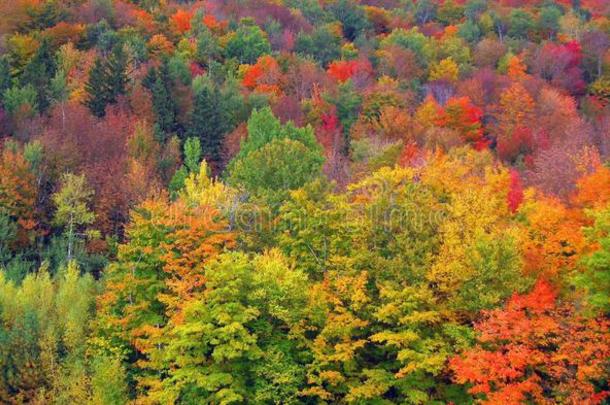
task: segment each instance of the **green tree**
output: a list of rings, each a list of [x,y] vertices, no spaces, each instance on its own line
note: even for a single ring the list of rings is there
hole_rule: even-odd
[[[229,75],[223,84],[221,90],[221,95],[223,115],[225,121],[224,124],[227,133],[233,130],[239,123],[247,120],[250,113],[249,106],[245,103],[243,94],[241,92],[241,87],[239,82],[234,75]]]
[[[129,80],[127,74],[128,56],[121,42],[113,47],[112,51],[107,60],[107,70],[110,94],[112,95],[112,102],[116,102],[116,97],[120,95],[125,94],[127,85]]]
[[[127,64],[127,56],[123,48],[122,44],[116,44],[112,50],[111,54],[105,58],[98,57],[95,62],[89,74],[89,78],[85,86],[86,91],[88,95],[85,104],[96,117],[103,117],[107,106],[116,102],[118,96],[125,94],[128,81],[126,72]]]
[[[0,348],[0,364],[2,368],[0,375],[0,399],[3,403],[38,402],[59,404],[82,403],[89,398],[87,342],[91,335],[90,324],[94,314],[95,282],[90,275],[81,276],[78,268],[72,261],[67,267],[60,270],[55,278],[51,278],[47,268],[43,267],[36,273],[28,274],[19,285],[6,279],[4,272],[0,272],[0,335],[3,343]]]
[[[231,58],[235,58],[241,63],[254,64],[260,56],[271,53],[271,47],[265,32],[260,29],[257,25],[251,24],[244,24],[242,23],[228,41],[225,49],[227,56]]]
[[[242,143],[239,151],[235,158],[235,159],[239,159],[260,148],[274,139],[282,136],[282,126],[280,122],[273,114],[270,108],[267,107],[260,110],[253,110],[247,124],[248,136]]]
[[[128,403],[128,388],[126,382],[126,373],[124,367],[116,356],[100,355],[95,357],[92,362],[91,383],[91,402],[95,404],[104,405],[122,405]]]
[[[38,109],[37,104],[37,92],[31,84],[21,87],[14,86],[5,91],[3,95],[4,106],[7,111],[12,114],[18,113],[23,108],[28,108],[32,111],[36,111]]]
[[[64,227],[68,243],[67,252],[67,260],[71,261],[73,256],[74,246],[77,237],[83,234],[78,231],[84,226],[93,223],[95,216],[88,206],[94,193],[87,185],[84,175],[75,175],[71,173],[67,173],[62,176],[59,190],[52,197],[56,210],[53,221],[54,225]]]
[[[199,88],[194,97],[194,103],[191,121],[188,131],[189,136],[198,138],[201,142],[203,153],[207,161],[211,163],[216,167],[220,164],[223,141],[225,133],[225,121],[223,104],[220,92],[217,86],[208,81]]]
[[[553,39],[560,28],[559,22],[562,15],[562,11],[558,6],[554,5],[548,5],[540,9],[538,19],[538,24],[542,31],[549,39]]]
[[[172,178],[169,185],[171,199],[176,199],[179,193],[184,187],[186,180],[191,173],[198,173],[202,154],[200,140],[196,137],[191,137],[186,140],[183,147],[184,151],[184,163],[176,172]]]
[[[327,26],[319,26],[310,35],[303,32],[299,33],[295,43],[295,51],[301,55],[313,57],[321,66],[325,67],[330,63],[340,57],[341,53],[341,38]]]
[[[172,203],[163,198],[143,201],[132,213],[131,221],[126,230],[127,242],[118,247],[117,259],[104,273],[105,292],[98,299],[99,314],[96,325],[99,335],[111,349],[137,361],[128,364],[128,372],[141,395],[145,396],[158,385],[168,371],[164,354],[173,325],[181,323],[184,318],[184,307],[206,287],[207,279],[204,266],[224,249],[232,244],[232,235],[226,231],[227,225],[222,218],[208,206],[202,206],[192,201],[186,202],[180,199]]]
[[[525,39],[527,38],[529,34],[535,26],[533,18],[531,14],[521,9],[515,9],[511,11],[510,18],[510,28],[508,32],[508,35],[514,38]]]
[[[477,20],[482,13],[487,9],[487,2],[484,0],[468,0],[465,5],[464,13],[467,18],[471,20]]]
[[[86,84],[86,90],[88,94],[88,97],[85,103],[92,113],[94,115],[98,117],[104,116],[106,107],[109,102],[106,86],[106,76],[105,65],[103,59],[98,57],[89,73],[88,81]]]
[[[169,378],[164,381],[162,390],[154,394],[156,400],[165,403],[175,403],[178,399],[182,403],[236,403],[243,402],[299,404],[299,390],[305,379],[304,371],[295,358],[297,351],[295,344],[285,341],[284,333],[300,320],[306,297],[303,287],[308,283],[303,274],[290,267],[278,252],[273,251],[262,255],[251,258],[241,253],[224,254],[208,265],[206,289],[200,297],[187,305],[184,323],[174,326],[165,354],[171,363]]]
[[[369,28],[369,22],[362,8],[358,5],[347,0],[339,0],[339,1],[331,5],[330,10],[342,25],[344,35],[349,41],[353,41],[358,37],[364,34],[365,30]]]
[[[283,126],[273,114],[270,108],[266,107],[260,110],[254,110],[248,122],[248,136],[241,146],[240,150],[228,166],[228,181],[233,184],[243,186],[245,190],[257,196],[266,198],[269,203],[273,204],[278,202],[287,195],[288,191],[298,188],[310,180],[320,175],[324,159],[321,148],[314,135],[311,127],[297,128],[290,122]]]
[[[106,268],[103,279],[104,290],[97,300],[99,309],[95,324],[98,337],[105,343],[103,349],[107,346],[129,358],[138,358],[143,360],[150,349],[146,342],[154,332],[160,331],[166,322],[165,309],[158,296],[165,288],[164,281],[167,275],[163,270],[163,253],[161,246],[167,239],[170,230],[166,223],[169,207],[166,201],[144,201],[131,213],[130,222],[126,228],[127,243],[118,246],[117,259]],[[127,363],[128,373],[134,377],[141,377],[144,373],[140,365]]]
[[[444,379],[445,362],[455,351],[468,346],[474,337],[469,322],[476,318],[479,310],[497,306],[514,292],[528,287],[532,281],[522,275],[520,257],[515,243],[518,227],[507,225],[508,213],[504,196],[499,196],[496,189],[497,173],[478,174],[473,162],[465,164],[463,159],[479,159],[476,155],[454,155],[416,170],[409,168],[383,168],[349,187],[348,193],[335,194],[321,184],[311,183],[293,193],[280,210],[276,239],[282,250],[313,282],[299,339],[308,348],[313,358],[307,364],[307,387],[300,392],[314,401],[368,403],[417,403],[440,402],[469,403],[465,390],[451,385]]]
[[[3,56],[0,59],[0,107],[4,105],[4,93],[12,87],[12,79],[10,70],[10,66],[8,58],[9,57]]]
[[[3,210],[0,210],[0,268],[8,263],[13,258],[14,252],[12,247],[17,238],[17,225],[13,219]]]
[[[336,95],[331,95],[327,97],[328,101],[336,106],[337,113],[337,117],[341,123],[343,130],[343,148],[342,150],[345,155],[349,154],[351,147],[350,131],[352,126],[357,120],[362,102],[362,97],[355,90],[350,80],[338,86],[338,91]]]
[[[230,173],[229,182],[236,185],[240,185],[256,196],[264,197],[271,206],[280,203],[287,196],[287,192],[298,188],[321,175],[321,170],[324,162],[324,158],[319,149],[310,149],[301,142],[285,138],[283,139],[275,139],[236,162]]]
[[[196,57],[198,61],[206,66],[211,66],[212,61],[216,60],[220,57],[221,53],[221,49],[217,39],[207,27],[204,27],[197,37]]]
[[[459,25],[459,36],[466,41],[470,43],[476,44],[480,39],[482,34],[479,26],[476,22],[471,19],[467,19],[465,22]]]
[[[171,91],[173,84],[170,74],[169,65],[169,60],[165,57],[158,69],[152,68],[145,79],[144,84],[151,91],[153,106],[156,117],[156,123],[159,129],[166,135],[178,130],[176,118],[178,108]]]
[[[408,31],[402,28],[396,28],[388,36],[381,41],[381,46],[390,45],[397,45],[414,52],[417,57],[418,64],[423,68],[427,68],[429,62],[431,62],[434,56],[434,47],[429,38],[422,34],[416,27]]]
[[[25,24],[28,29],[35,30],[43,30],[54,26],[63,19],[67,17],[67,12],[60,2],[54,1],[49,1],[41,4],[39,6],[28,9],[28,13],[30,20]]]
[[[419,24],[424,24],[430,21],[436,17],[437,5],[433,2],[429,0],[422,0],[414,3],[415,10],[414,8],[414,15],[417,20]]]
[[[610,209],[606,209],[594,213],[594,225],[587,230],[590,240],[599,244],[599,249],[587,256],[583,259],[584,271],[575,277],[576,285],[581,288],[586,292],[586,301],[590,308],[591,312],[601,311],[607,314],[610,312]]]
[[[66,119],[65,104],[69,97],[68,85],[66,75],[64,71],[60,69],[56,73],[50,83],[50,96],[51,100],[59,104],[61,109],[62,117],[62,127],[65,128],[66,123]]]
[[[37,106],[40,112],[46,111],[50,104],[52,99],[52,95],[51,80],[55,77],[56,69],[56,64],[54,56],[50,48],[49,41],[44,38],[33,57],[25,68],[21,78],[22,85],[32,85],[37,93]]]
[[[184,164],[190,173],[198,172],[202,154],[200,140],[194,137],[186,139],[184,146]]]

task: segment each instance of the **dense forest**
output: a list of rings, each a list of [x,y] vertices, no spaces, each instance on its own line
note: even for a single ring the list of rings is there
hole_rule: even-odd
[[[593,0],[0,0],[0,403],[13,404],[504,404],[610,404],[610,1]]]

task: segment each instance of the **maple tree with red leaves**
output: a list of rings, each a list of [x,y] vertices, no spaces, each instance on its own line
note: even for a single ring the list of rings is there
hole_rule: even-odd
[[[170,20],[172,25],[178,34],[183,34],[191,29],[191,21],[193,17],[193,13],[187,11],[182,9],[181,9],[171,16]]]
[[[566,402],[600,404],[610,393],[606,391],[599,391],[595,383],[597,379],[603,378],[607,360],[610,353],[610,334],[608,321],[603,319],[588,319],[578,316],[571,306],[558,303],[557,292],[548,282],[542,280],[537,282],[530,293],[523,295],[514,295],[504,308],[484,312],[483,319],[474,326],[478,334],[476,346],[453,358],[450,363],[456,382],[471,384],[470,392],[476,395],[482,404],[520,404],[527,401],[542,403]]]
[[[522,202],[524,197],[523,192],[523,188],[521,179],[519,173],[514,169],[510,171],[510,186],[507,198],[509,209],[514,213],[517,211]]]
[[[332,62],[328,67],[327,71],[328,75],[338,82],[342,83],[358,75],[368,75],[372,70],[372,66],[368,60],[341,60]]]
[[[440,113],[436,118],[435,124],[440,127],[450,128],[457,131],[465,142],[476,143],[480,141],[483,135],[483,129],[481,121],[482,115],[482,110],[472,104],[471,100],[467,97],[460,97],[458,98],[450,98]]]
[[[242,80],[242,85],[253,90],[258,86],[272,85],[277,81],[279,74],[279,66],[276,60],[271,56],[267,55],[258,59],[256,64],[248,67],[247,68]]]

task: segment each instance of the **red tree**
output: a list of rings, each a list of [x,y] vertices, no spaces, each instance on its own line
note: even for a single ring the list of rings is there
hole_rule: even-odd
[[[472,104],[468,97],[450,98],[442,112],[436,119],[436,125],[438,126],[452,129],[458,132],[464,141],[476,144],[483,137],[483,131],[481,122],[482,114],[482,110]]]
[[[523,188],[520,176],[516,170],[512,169],[510,172],[511,179],[509,191],[507,197],[507,201],[511,212],[515,213],[523,201],[524,196],[523,192]]]
[[[579,42],[573,41],[566,44],[557,44],[550,42],[546,43],[536,54],[532,64],[534,72],[538,74],[543,78],[549,81],[554,85],[564,89],[573,94],[582,94],[586,86],[582,76],[582,70],[580,66],[582,59],[582,52]]]
[[[484,312],[484,319],[475,326],[479,336],[476,345],[450,361],[450,367],[455,374],[454,381],[471,384],[470,392],[478,397],[480,403],[489,404],[556,403],[600,403],[610,393],[596,391],[594,381],[603,378],[610,350],[610,335],[607,321],[581,318],[570,306],[558,306],[554,289],[548,282],[539,281],[529,294],[513,296],[504,308]]]
[[[344,82],[357,75],[361,75],[368,76],[372,71],[372,67],[370,63],[366,58],[362,60],[351,60],[347,61],[343,60],[332,62],[329,66],[327,70],[330,77],[339,82]]]

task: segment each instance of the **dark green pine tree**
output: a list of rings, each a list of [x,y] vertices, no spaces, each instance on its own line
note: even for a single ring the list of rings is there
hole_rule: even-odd
[[[203,153],[206,158],[214,167],[218,167],[221,160],[221,153],[223,140],[225,133],[222,104],[220,93],[217,87],[208,83],[200,89],[195,96],[189,131],[189,137],[197,137],[200,139]]]
[[[116,45],[108,58],[97,58],[93,67],[90,72],[88,81],[85,86],[88,96],[85,102],[93,114],[100,118],[104,116],[107,105],[115,103],[120,95],[125,94],[128,80],[126,72],[127,62],[127,57],[123,49],[122,45]]]
[[[3,99],[5,91],[12,87],[12,80],[10,72],[10,65],[7,57],[3,56],[5,57],[0,57],[0,107],[4,106],[3,105]]]
[[[40,112],[46,111],[50,104],[51,100],[51,88],[50,84],[56,72],[56,66],[55,59],[51,51],[49,43],[47,39],[43,39],[38,49],[26,67],[21,78],[22,85],[32,84],[37,93],[37,104]]]
[[[89,73],[89,79],[85,86],[86,91],[88,95],[85,104],[90,110],[92,114],[98,117],[104,117],[106,107],[109,102],[109,95],[107,89],[105,67],[105,63],[103,59],[98,57]]]
[[[174,128],[175,118],[175,113],[172,99],[168,91],[168,89],[160,75],[157,75],[152,87],[153,101],[153,105],[157,118],[157,124],[161,130],[167,133],[171,133]]]
[[[126,72],[128,61],[127,55],[121,43],[113,48],[112,52],[107,61],[107,69],[109,88],[109,92],[111,96],[112,103],[116,102],[118,96],[125,94],[128,81],[127,72]]]
[[[165,58],[158,70],[153,71],[148,80],[149,89],[152,94],[153,107],[157,118],[157,124],[160,130],[167,134],[169,134],[177,130],[177,124],[176,120],[177,110],[177,106],[171,94],[172,80],[169,71],[168,60]]]

